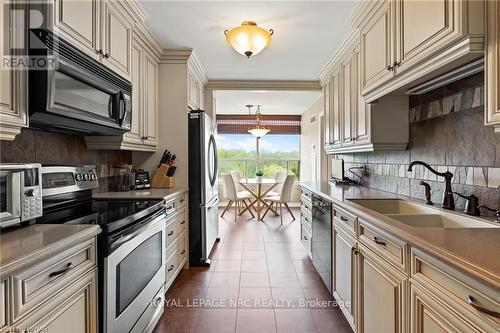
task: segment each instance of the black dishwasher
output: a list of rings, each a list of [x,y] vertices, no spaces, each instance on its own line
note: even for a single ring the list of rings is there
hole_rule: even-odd
[[[312,258],[313,264],[319,274],[330,292],[332,292],[332,203],[317,195],[313,194],[312,197],[312,215],[313,219],[312,224]]]

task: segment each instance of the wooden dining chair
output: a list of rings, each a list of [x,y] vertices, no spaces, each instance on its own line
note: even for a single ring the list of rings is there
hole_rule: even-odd
[[[288,175],[285,180],[281,193],[277,196],[266,196],[264,199],[265,202],[269,204],[263,216],[262,217],[262,221],[266,215],[271,208],[274,203],[276,210],[279,206],[281,222],[281,225],[283,225],[282,205],[284,205],[292,217],[292,222],[295,221],[295,217],[292,212],[288,205],[289,200],[290,201],[293,182],[294,180],[294,175]]]
[[[238,207],[242,204],[246,206],[248,211],[251,215],[253,219],[255,217],[252,211],[250,210],[248,204],[244,201],[252,197],[251,193],[245,194],[237,191],[235,183],[231,174],[224,174],[223,177],[226,188],[226,195],[229,200],[227,205],[221,215],[223,217],[227,210],[235,203],[235,222],[238,214]]]

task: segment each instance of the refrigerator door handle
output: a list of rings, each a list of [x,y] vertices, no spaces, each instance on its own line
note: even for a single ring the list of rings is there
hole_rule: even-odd
[[[201,206],[207,209],[211,208],[218,205],[219,201],[219,198],[217,197],[216,196],[215,200],[211,200],[214,202],[211,202],[206,205],[203,205]]]

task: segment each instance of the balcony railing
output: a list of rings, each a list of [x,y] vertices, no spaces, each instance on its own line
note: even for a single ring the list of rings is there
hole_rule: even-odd
[[[299,180],[300,174],[300,159],[286,158],[261,158],[258,160],[254,158],[225,158],[223,159],[219,158],[219,175],[226,174],[232,171],[239,171],[242,178],[251,179],[256,178],[255,174],[258,169],[261,169],[264,173],[263,178],[272,178],[276,172],[283,171],[287,171],[288,174],[295,174],[295,180]]]

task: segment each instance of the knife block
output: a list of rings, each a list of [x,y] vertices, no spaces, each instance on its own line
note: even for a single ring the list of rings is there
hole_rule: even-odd
[[[153,177],[151,187],[154,188],[171,188],[175,187],[175,178],[173,177],[166,176],[167,172],[172,167],[166,164],[161,164],[159,168],[156,171]]]

